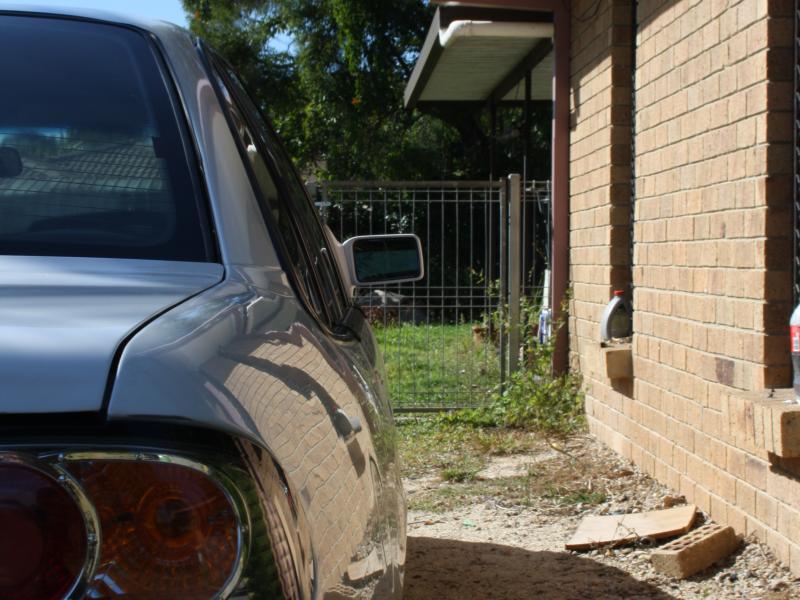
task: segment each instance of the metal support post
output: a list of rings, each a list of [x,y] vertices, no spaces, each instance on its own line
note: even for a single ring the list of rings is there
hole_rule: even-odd
[[[508,177],[509,221],[508,284],[509,324],[509,374],[518,370],[521,333],[520,329],[521,315],[521,237],[522,231],[521,208],[521,178],[519,174],[510,174]]]
[[[499,310],[500,315],[499,322],[499,340],[500,380],[501,392],[505,389],[507,361],[507,334],[505,325],[507,316],[508,279],[508,183],[507,180],[501,188],[499,224],[500,248],[499,259],[500,273]]]

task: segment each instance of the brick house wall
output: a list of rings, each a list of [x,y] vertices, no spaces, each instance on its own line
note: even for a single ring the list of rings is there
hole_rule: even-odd
[[[769,0],[639,0],[636,12],[635,111],[631,107],[631,2],[608,0],[572,0],[572,117],[570,171],[570,272],[573,295],[569,327],[571,356],[578,362],[585,378],[587,418],[594,434],[720,521],[767,542],[782,560],[800,574],[800,482],[797,465],[769,453],[757,400],[761,389],[790,386],[787,325],[791,309],[792,249],[792,83],[793,2]],[[633,379],[607,380],[599,342],[599,317],[614,288],[625,289],[632,282],[634,292]],[[636,190],[632,265],[628,240],[631,187]],[[631,185],[631,122],[635,132],[635,183]]]
[[[619,429],[617,415],[623,411],[623,402],[632,396],[632,381],[612,382],[602,377],[599,323],[602,312],[614,289],[629,289],[631,277],[629,245],[630,241],[631,153],[631,6],[629,2],[582,0],[572,3],[572,17],[570,171],[570,279],[573,297],[570,308],[570,348],[573,364],[578,361],[585,380],[587,413],[606,426],[606,435],[601,437],[621,454],[631,457],[630,444],[623,435],[612,433]]]

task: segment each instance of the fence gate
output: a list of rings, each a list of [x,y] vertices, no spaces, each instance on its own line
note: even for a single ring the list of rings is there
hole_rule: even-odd
[[[515,175],[506,180],[495,182],[458,181],[420,182],[324,182],[315,192],[323,219],[341,242],[355,235],[394,233],[414,233],[421,238],[425,263],[425,278],[418,283],[358,288],[357,301],[370,319],[383,350],[393,406],[399,411],[426,411],[479,406],[501,382],[507,369],[515,366],[519,337],[532,334],[523,328],[508,327],[508,316],[538,314],[546,270],[550,262],[550,182],[528,182],[523,187]]]

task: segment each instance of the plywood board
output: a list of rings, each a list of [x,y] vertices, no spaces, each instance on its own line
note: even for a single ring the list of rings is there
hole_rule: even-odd
[[[583,519],[565,547],[570,550],[582,550],[608,545],[618,545],[632,542],[640,538],[647,537],[658,539],[682,534],[688,532],[694,521],[696,513],[696,505],[687,505],[669,509],[633,514],[601,516],[590,516]]]

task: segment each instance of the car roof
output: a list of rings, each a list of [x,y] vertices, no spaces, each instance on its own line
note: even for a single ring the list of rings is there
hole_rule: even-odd
[[[5,13],[77,18],[101,22],[131,26],[148,31],[160,36],[180,32],[185,33],[185,29],[175,24],[166,21],[97,9],[30,4],[10,3],[0,2],[0,14]]]

